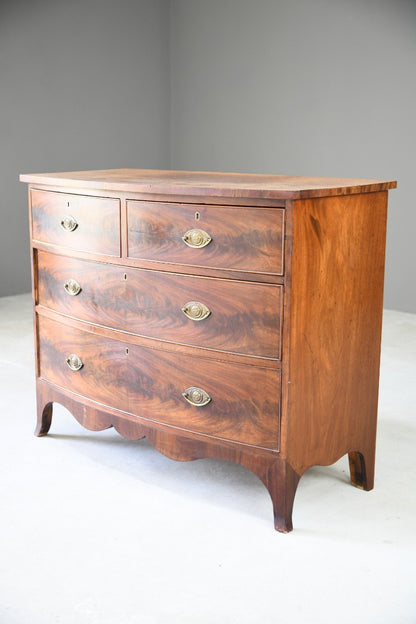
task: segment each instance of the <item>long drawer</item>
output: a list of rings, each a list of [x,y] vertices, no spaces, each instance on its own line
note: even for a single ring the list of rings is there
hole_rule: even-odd
[[[282,286],[209,278],[204,278],[131,268],[76,259],[38,251],[37,285],[38,303],[64,314],[86,321],[141,335],[184,344],[238,353],[280,359]]]
[[[87,196],[39,190],[31,190],[32,218],[32,234],[34,241],[52,244],[67,249],[116,257],[120,257],[120,201],[117,199]]]
[[[280,404],[280,371],[247,365],[225,363],[199,358],[183,353],[179,354],[133,345],[114,339],[96,335],[38,315],[39,358],[40,376],[46,380],[104,405],[119,409],[134,415],[199,433],[272,449],[278,449],[278,428]]]
[[[128,254],[129,258],[153,261],[253,273],[264,273],[274,275],[283,275],[284,210],[275,208],[271,209],[165,203],[130,200],[127,204],[128,234]]]

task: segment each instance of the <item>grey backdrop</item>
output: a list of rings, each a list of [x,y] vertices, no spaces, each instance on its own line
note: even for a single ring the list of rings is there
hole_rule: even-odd
[[[0,173],[1,177],[0,296],[30,290],[25,188],[16,181],[19,172],[51,171],[130,166],[398,179],[399,188],[390,193],[385,300],[386,307],[416,312],[416,288],[414,282],[416,253],[413,241],[416,223],[412,186],[415,177],[416,101],[416,6],[415,0],[120,0],[116,3],[104,0],[26,0],[2,1],[0,11]]]
[[[169,167],[168,141],[169,107],[169,14],[165,0],[0,0],[0,219],[0,296],[30,291],[30,265],[27,208],[27,189],[18,180],[18,173],[126,167]]]

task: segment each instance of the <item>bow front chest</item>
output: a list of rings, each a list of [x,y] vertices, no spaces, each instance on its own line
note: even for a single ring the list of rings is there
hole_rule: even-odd
[[[261,479],[272,497],[276,530],[291,531],[293,499],[300,476],[312,465],[329,465],[348,452],[352,484],[367,490],[373,487],[383,287],[387,192],[396,182],[384,181],[126,169],[114,170],[22,175],[20,180],[29,183],[29,197],[36,341],[37,435],[45,435],[50,428],[54,401],[66,406],[87,429],[100,430],[114,426],[121,435],[131,439],[147,438],[160,451],[173,459],[222,458],[243,464]]]

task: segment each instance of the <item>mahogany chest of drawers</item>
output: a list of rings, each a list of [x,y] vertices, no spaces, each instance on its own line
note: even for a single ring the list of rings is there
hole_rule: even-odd
[[[262,480],[272,497],[276,530],[291,531],[294,494],[300,477],[311,465],[329,465],[348,453],[353,484],[369,491],[373,486],[383,288],[387,193],[397,183],[384,181],[122,169],[116,170],[21,175],[21,180],[28,183],[31,230],[38,414],[36,435],[45,435],[50,428],[54,401],[63,404],[87,429],[100,430],[113,426],[122,436],[132,439],[147,437],[158,450],[172,458],[182,460],[216,457],[238,462],[252,471]]]

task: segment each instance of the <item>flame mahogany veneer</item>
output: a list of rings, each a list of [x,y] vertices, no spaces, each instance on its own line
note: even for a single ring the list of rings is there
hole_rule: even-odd
[[[114,170],[21,175],[21,180],[28,183],[32,249],[38,419],[35,434],[44,436],[50,428],[54,401],[66,406],[83,426],[94,431],[112,427],[129,440],[147,437],[159,451],[174,459],[220,458],[240,463],[261,478],[273,501],[275,528],[283,533],[292,530],[292,508],[299,477],[312,465],[329,465],[348,453],[352,484],[367,490],[373,488],[385,247],[387,192],[397,184],[387,181],[122,169]]]

